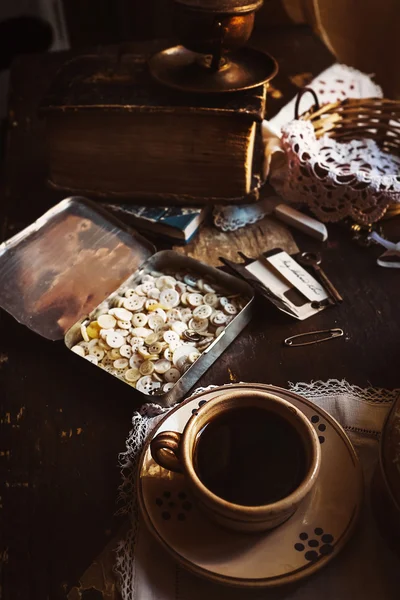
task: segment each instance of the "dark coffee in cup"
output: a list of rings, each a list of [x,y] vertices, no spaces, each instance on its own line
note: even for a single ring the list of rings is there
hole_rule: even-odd
[[[274,503],[290,495],[303,482],[309,467],[306,451],[302,438],[296,428],[286,419],[275,412],[255,407],[235,408],[216,416],[208,422],[198,434],[196,440],[193,463],[197,475],[204,485],[217,496],[229,502],[244,506],[260,506]]]

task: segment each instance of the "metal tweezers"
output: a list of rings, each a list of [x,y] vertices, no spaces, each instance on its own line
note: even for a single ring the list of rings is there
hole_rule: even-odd
[[[332,329],[315,331],[299,334],[288,338],[284,340],[284,345],[292,347],[297,347],[315,344],[330,340],[344,335],[344,331],[339,328],[334,328]],[[293,343],[294,340],[301,338],[306,338],[311,336],[315,336],[317,338],[312,340],[298,343]],[[327,337],[319,337],[319,336],[328,334]]]

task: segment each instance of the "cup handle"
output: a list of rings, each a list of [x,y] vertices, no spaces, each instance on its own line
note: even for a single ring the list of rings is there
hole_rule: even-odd
[[[151,441],[150,448],[152,457],[157,464],[166,469],[180,474],[183,471],[179,455],[179,448],[182,435],[179,432],[167,431],[159,434]]]

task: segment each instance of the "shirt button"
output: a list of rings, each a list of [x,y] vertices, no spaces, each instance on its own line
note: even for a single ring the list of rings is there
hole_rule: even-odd
[[[118,370],[122,370],[126,369],[129,365],[129,363],[128,359],[124,358],[120,358],[116,360],[115,360],[113,364],[114,368]]]
[[[197,293],[192,293],[188,295],[188,301],[191,306],[195,308],[203,304],[203,297],[201,294]]]
[[[166,381],[169,383],[175,383],[179,380],[180,376],[180,374],[179,370],[175,368],[172,368],[166,372],[164,376]]]
[[[78,345],[76,345],[71,348],[71,351],[78,355],[82,357],[85,357],[85,350],[82,346]]]
[[[121,347],[119,351],[120,351],[120,355],[125,358],[129,359],[132,355],[133,351],[131,346],[126,344],[122,346]]]
[[[108,314],[103,315],[99,316],[97,322],[101,329],[113,329],[117,324],[117,320],[113,317],[115,316]]]
[[[125,370],[124,377],[128,383],[134,383],[136,382],[140,379],[141,375],[139,370],[135,368],[131,368],[126,371]]]
[[[154,369],[154,365],[150,360],[146,360],[140,365],[139,370],[142,375],[147,376],[145,375],[150,375],[153,373]]]
[[[163,374],[170,370],[172,365],[170,361],[164,358],[165,359],[160,359],[154,362],[154,369],[156,373]]]
[[[148,316],[144,313],[138,313],[133,315],[132,320],[132,324],[136,327],[143,327],[147,324],[148,320]]]
[[[116,333],[108,333],[106,336],[106,341],[108,345],[112,348],[120,348],[123,344],[124,346],[124,338],[123,336]]]
[[[206,319],[210,317],[213,311],[212,307],[209,305],[205,304],[195,308],[193,311],[193,315],[195,318],[202,319]]]
[[[178,292],[174,289],[165,289],[161,292],[160,297],[160,303],[163,307],[165,309],[176,307],[179,303],[180,299]]]

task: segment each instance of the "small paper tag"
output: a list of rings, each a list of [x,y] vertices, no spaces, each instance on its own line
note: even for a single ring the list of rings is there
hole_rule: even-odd
[[[319,302],[327,298],[327,295],[325,290],[319,282],[313,277],[289,255],[283,251],[274,255],[270,256],[266,259],[279,273],[297,289],[311,302]]]

